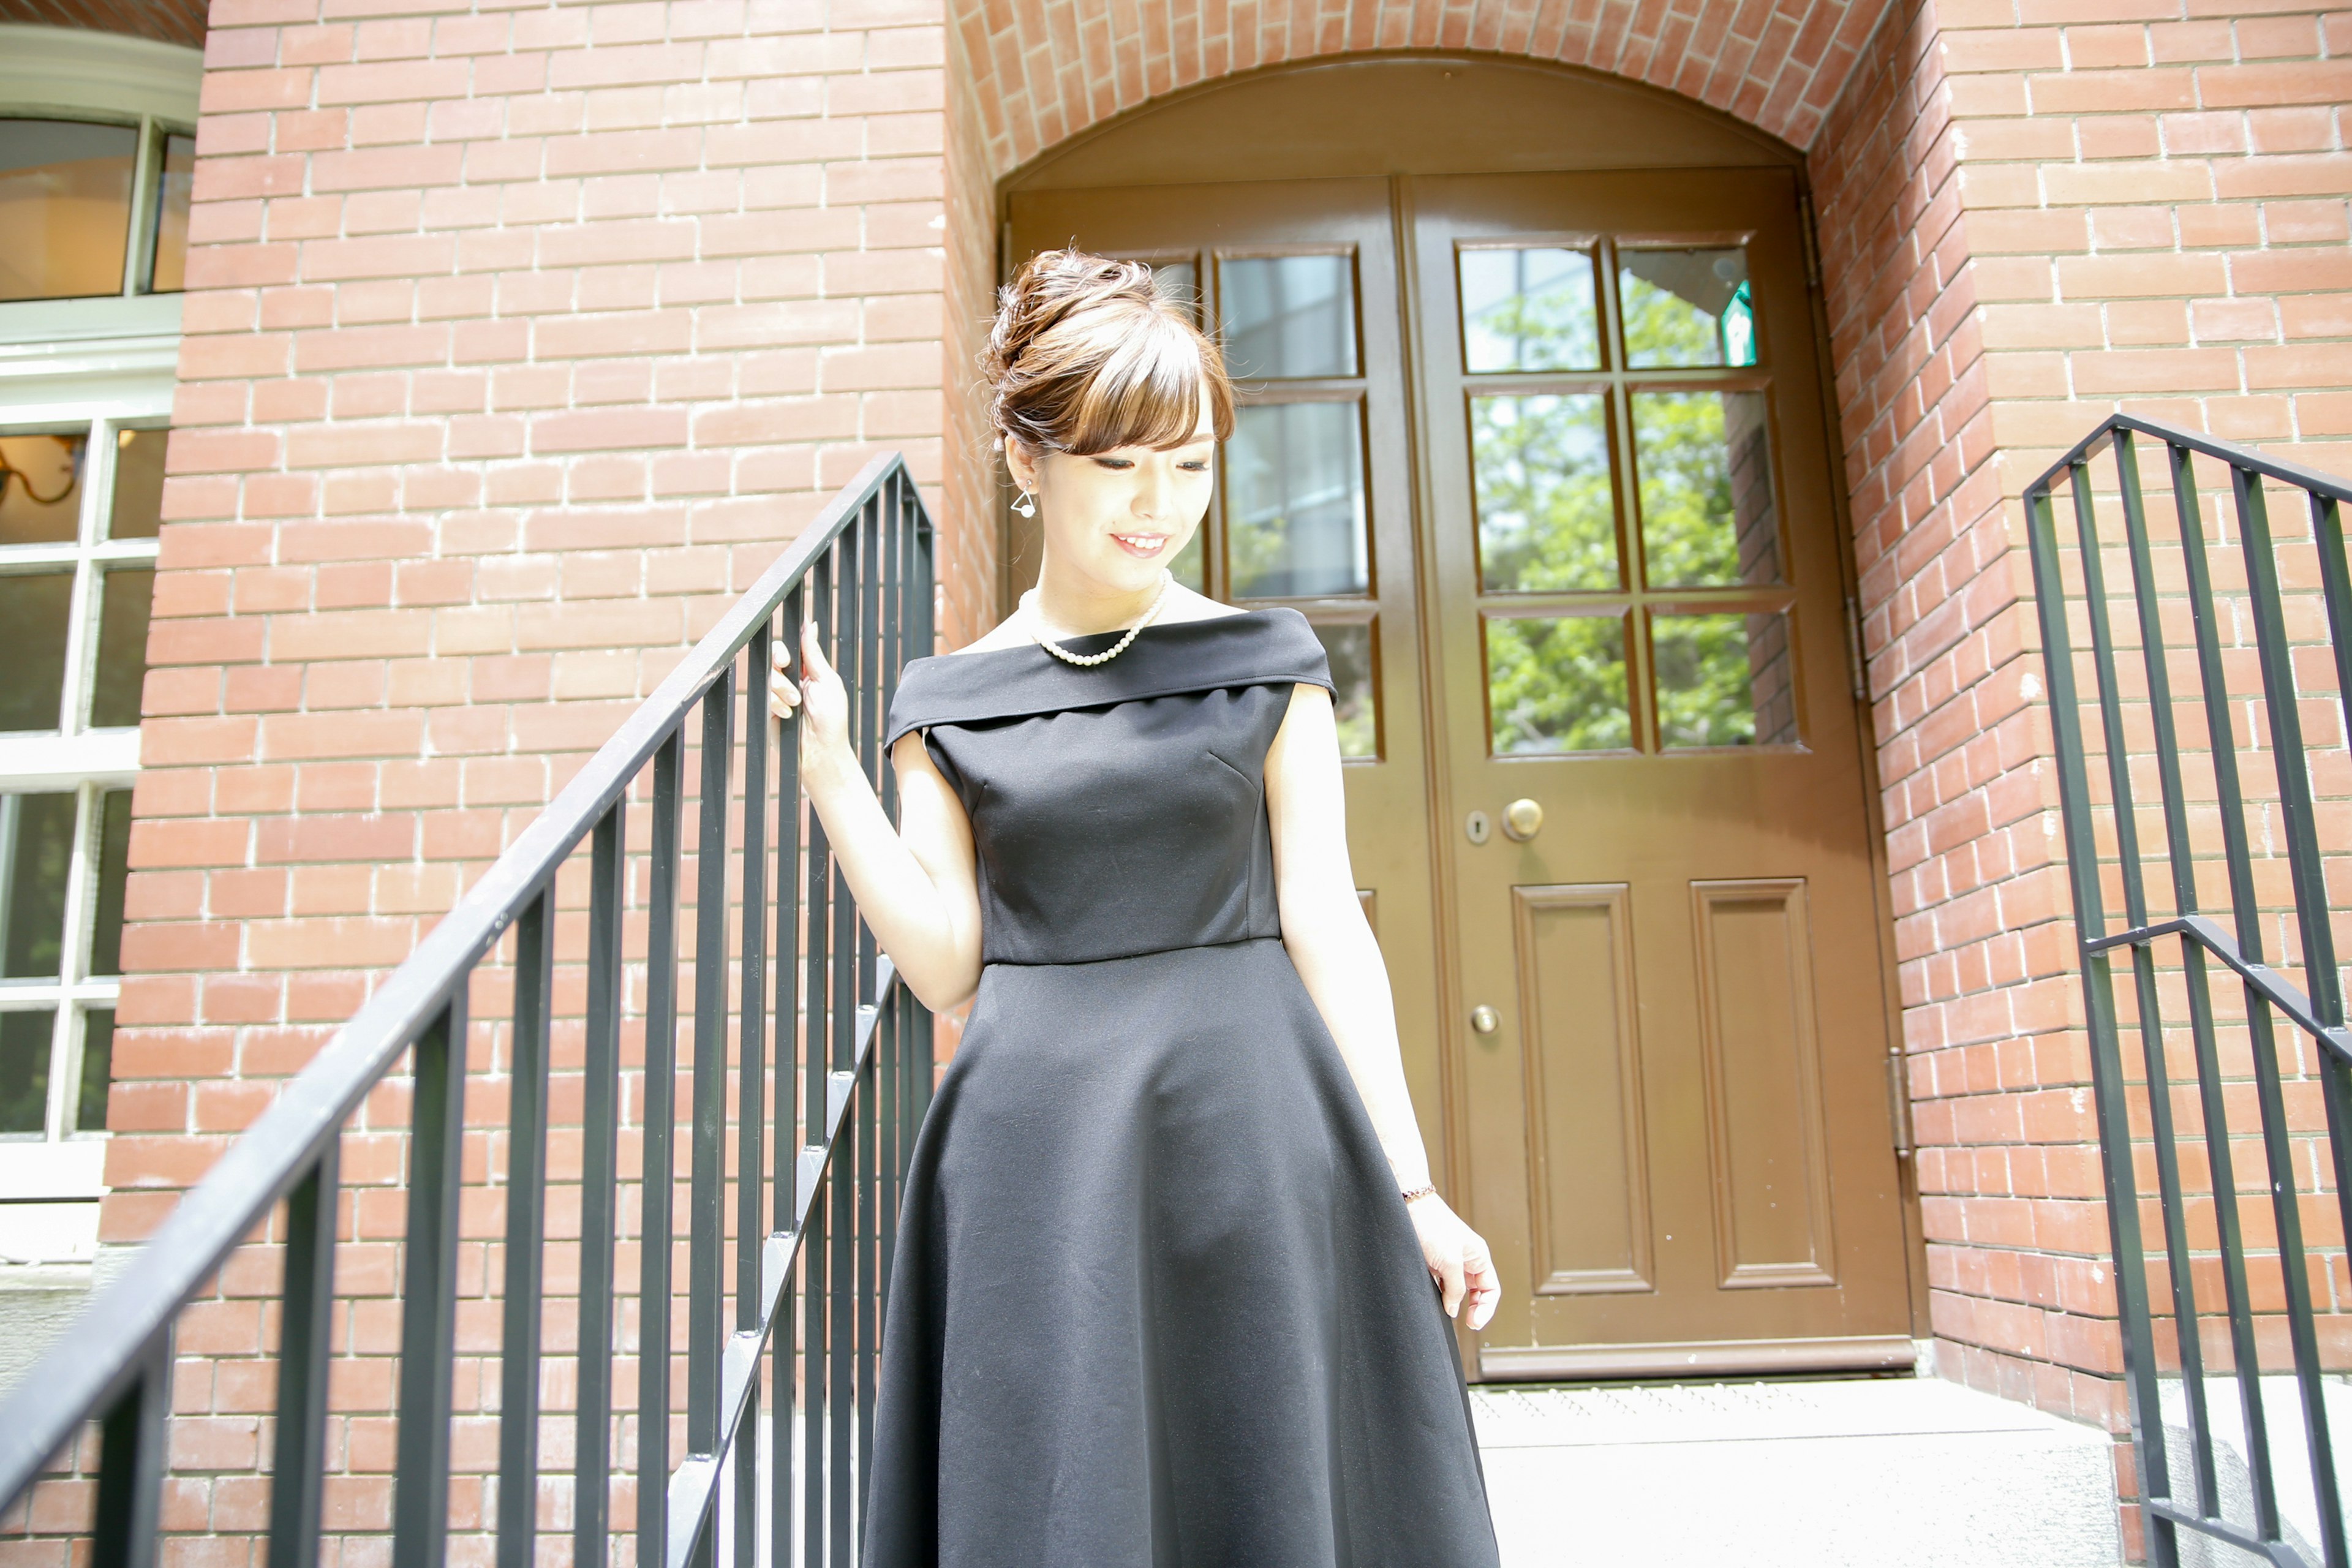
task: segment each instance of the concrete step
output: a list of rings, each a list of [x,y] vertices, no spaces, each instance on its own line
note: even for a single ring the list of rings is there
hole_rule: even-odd
[[[2099,1431],[1942,1382],[1910,1379],[1535,1388],[1481,1385],[1472,1395],[1505,1568],[1584,1568],[1622,1563],[1661,1568],[2110,1568],[2122,1562],[2111,1440]]]

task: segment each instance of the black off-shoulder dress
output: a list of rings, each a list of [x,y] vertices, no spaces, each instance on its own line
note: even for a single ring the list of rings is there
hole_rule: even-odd
[[[1391,1173],[1341,1057],[1282,943],[1263,769],[1297,682],[1331,685],[1320,644],[1295,610],[1148,626],[1116,660],[1074,668],[1033,646],[917,660],[907,668],[887,722],[890,741],[917,728],[969,814],[979,855],[984,971],[967,1026],[919,1136],[903,1198],[869,1469],[866,1568],[1492,1568],[1496,1553],[1458,1358]],[[1095,653],[1116,639],[1107,633],[1065,646]]]

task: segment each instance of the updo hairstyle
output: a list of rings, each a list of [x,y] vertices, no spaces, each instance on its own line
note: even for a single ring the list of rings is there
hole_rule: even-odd
[[[1087,457],[1121,447],[1175,448],[1194,439],[1205,395],[1215,436],[1226,440],[1234,427],[1234,395],[1221,354],[1181,305],[1158,292],[1149,266],[1063,248],[1033,257],[999,295],[999,307],[982,363],[992,390],[991,418],[1000,437],[1039,457],[1051,451]]]

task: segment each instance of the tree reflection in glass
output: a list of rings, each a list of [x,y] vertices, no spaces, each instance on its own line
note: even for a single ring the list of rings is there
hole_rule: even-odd
[[[1474,374],[1598,368],[1600,360],[1593,262],[1590,252],[1550,247],[1522,249],[1480,248],[1463,251],[1459,262],[1465,370]]]
[[[1472,446],[1482,584],[1486,592],[1606,591],[1622,586],[1603,396],[1593,394],[1476,397],[1471,400]]]
[[[1780,580],[1777,531],[1763,395],[1756,393],[1634,393],[1632,404],[1645,574],[1652,586],[1699,586],[1772,584]]]
[[[1497,755],[1629,750],[1633,742],[1627,695],[1625,623],[1622,612],[1598,616],[1550,617],[1489,617],[1486,623],[1489,722],[1492,752]]]

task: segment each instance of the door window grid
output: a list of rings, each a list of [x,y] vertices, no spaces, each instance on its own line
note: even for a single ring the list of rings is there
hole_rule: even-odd
[[[0,426],[0,509],[13,522],[0,546],[0,600],[11,584],[55,582],[66,587],[65,615],[42,620],[9,616],[0,630],[0,652],[14,670],[55,670],[0,732],[0,922],[34,919],[56,935],[28,948],[26,931],[0,930],[0,1143],[55,1142],[101,1133],[119,973],[130,809],[121,735],[135,731],[158,542],[163,432],[152,420],[101,418],[79,424]],[[62,814],[70,823],[62,877],[37,853],[39,830],[57,826]]]
[[[1785,577],[1762,355],[1743,247],[1720,241],[1639,244],[1587,236],[1457,247],[1457,347],[1463,357],[1491,753],[1498,756],[1658,752],[1799,743],[1790,658],[1791,591]],[[1627,289],[1642,290],[1642,321],[1628,326]],[[1572,320],[1588,298],[1596,320]]]
[[[1216,324],[1235,380],[1241,428],[1220,454],[1220,483],[1198,535],[1171,567],[1178,580],[1212,597],[1251,607],[1286,604],[1306,615],[1330,659],[1341,754],[1350,762],[1376,761],[1381,753],[1377,564],[1372,549],[1364,428],[1366,395],[1353,251],[1146,255],[1172,295],[1196,299],[1202,321]]]

